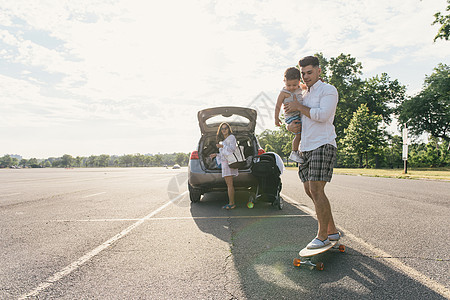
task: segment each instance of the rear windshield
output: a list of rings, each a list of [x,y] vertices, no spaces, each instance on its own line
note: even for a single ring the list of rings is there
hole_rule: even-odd
[[[245,126],[249,124],[250,120],[245,117],[238,115],[233,115],[229,117],[225,117],[221,115],[217,115],[210,118],[205,121],[206,125],[210,126],[211,125],[217,126],[217,124],[219,124],[223,122],[226,122],[230,124],[235,124],[239,123],[244,125]]]

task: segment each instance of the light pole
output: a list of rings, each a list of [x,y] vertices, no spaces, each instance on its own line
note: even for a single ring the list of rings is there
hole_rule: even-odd
[[[403,130],[402,129],[403,143],[403,150],[402,157],[404,161],[404,174],[407,174],[407,168],[408,150],[408,132],[406,124],[405,123]]]

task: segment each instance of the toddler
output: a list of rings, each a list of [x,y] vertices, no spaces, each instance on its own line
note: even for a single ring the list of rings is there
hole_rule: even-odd
[[[275,109],[275,126],[281,126],[281,122],[279,118],[280,111],[282,104],[289,102],[297,101],[302,102],[302,89],[300,83],[300,72],[296,67],[291,67],[286,70],[284,74],[284,78],[285,86],[281,91],[278,97]],[[305,162],[300,155],[299,149],[299,145],[301,140],[301,132],[297,132],[294,139],[292,143],[292,151],[289,157],[290,160],[297,162],[301,164]],[[285,114],[285,120],[287,124],[297,121],[297,123],[301,123],[301,115],[299,111],[295,111],[293,112]]]

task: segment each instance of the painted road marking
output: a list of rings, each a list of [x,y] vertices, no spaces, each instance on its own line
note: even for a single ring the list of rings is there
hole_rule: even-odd
[[[438,293],[445,297],[450,299],[450,291],[443,285],[435,281],[421,273],[413,268],[406,265],[399,260],[388,253],[368,243],[341,227],[338,228],[343,232],[345,237],[352,240],[367,250],[371,252],[376,256],[384,260],[392,266],[401,271],[406,275],[411,278],[419,282],[425,286]],[[300,209],[311,215],[311,216],[317,220],[315,211],[301,204],[292,198],[286,195],[282,194],[283,199],[284,198],[298,205]]]
[[[147,219],[148,221],[167,220],[186,220],[209,219],[231,219],[264,218],[283,218],[306,217],[312,217],[308,214],[304,214],[300,215],[296,214],[297,215],[271,215],[249,216],[220,216],[198,217],[167,217],[151,218]],[[122,218],[120,219],[90,219],[68,220],[50,220],[50,222],[114,222],[133,221],[137,221],[141,219],[130,219]]]
[[[82,197],[83,199],[86,198],[87,198],[103,194],[107,193],[105,192],[99,192],[101,193],[97,193],[89,195]]]
[[[175,198],[171,200],[146,216],[142,218],[105,242],[78,259],[58,272],[54,274],[48,278],[34,289],[28,293],[21,296],[19,299],[26,299],[30,297],[35,297],[42,291],[46,289],[55,283],[79,268],[81,266],[104,250],[108,248],[113,244],[130,233],[132,231],[138,227],[153,216],[155,215],[177,200],[185,195],[188,192],[186,191]]]

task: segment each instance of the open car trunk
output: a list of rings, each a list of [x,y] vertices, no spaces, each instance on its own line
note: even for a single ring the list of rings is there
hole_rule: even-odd
[[[256,110],[250,108],[227,106],[225,107],[220,107],[210,108],[199,111],[197,117],[202,135],[208,135],[216,133],[219,125],[223,122],[227,122],[232,128],[234,133],[255,133],[257,114]]]
[[[217,172],[221,172],[221,168],[217,165],[216,160],[209,157],[213,153],[218,153],[219,151],[215,144],[217,144],[215,135],[204,135],[201,140],[199,150],[199,157],[202,162],[202,166],[205,171]],[[244,146],[244,155],[247,162],[245,166],[238,170],[249,170],[251,166],[253,158],[258,154],[258,146],[253,134],[237,133],[232,133],[235,135],[238,146]]]
[[[244,155],[247,162],[245,166],[238,169],[241,171],[250,170],[253,157],[258,154],[258,144],[254,134],[255,130],[257,115],[256,110],[250,108],[229,106],[209,108],[199,111],[197,115],[202,136],[199,145],[199,155],[202,169],[208,172],[217,173],[222,171],[214,159],[209,158],[210,154],[219,152],[217,146],[216,135],[219,127],[222,122],[226,122],[231,126],[233,135],[236,137],[237,145],[244,147]]]

